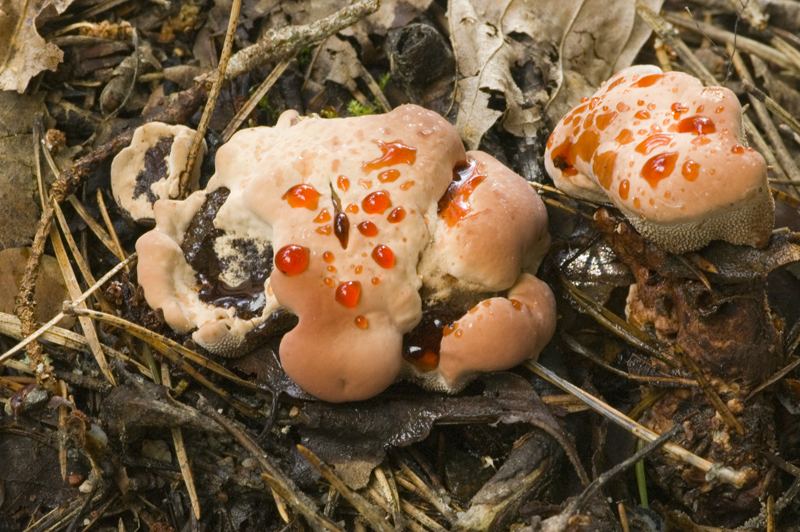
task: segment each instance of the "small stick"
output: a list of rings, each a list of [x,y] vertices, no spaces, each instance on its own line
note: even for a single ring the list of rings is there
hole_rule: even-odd
[[[639,438],[649,442],[657,440],[659,435],[638,423],[569,382],[563,379],[537,362],[529,359],[523,364],[529,369],[549,382],[574,395],[590,406],[597,412],[617,424],[621,426]],[[741,488],[747,480],[747,471],[737,471],[723,465],[706,460],[671,442],[663,444],[663,449],[676,458],[705,472],[708,479],[717,478],[726,483]]]
[[[26,338],[11,349],[0,355],[0,364],[21,350],[41,336],[62,319],[66,314],[63,310],[44,325],[34,332],[26,335],[24,330],[22,331]],[[133,253],[126,259],[119,263],[93,285],[78,298],[72,302],[73,306],[84,301],[89,297],[99,288],[115,275],[123,268],[137,258],[137,254]],[[23,320],[20,318],[21,327],[23,327]]]
[[[319,514],[317,507],[314,501],[304,493],[298,489],[294,482],[279,469],[253,439],[232,421],[219,412],[201,395],[197,403],[198,410],[212,418],[224,428],[256,459],[263,471],[262,478],[292,506],[311,523],[332,532],[341,532],[341,528],[324,516]]]
[[[253,94],[248,101],[236,114],[223,131],[221,135],[223,142],[227,142],[236,131],[245,119],[253,110],[274,84],[278,80],[290,63],[290,59],[284,59],[276,66]]]
[[[171,431],[175,448],[176,454],[183,478],[185,484],[189,495],[195,519],[199,520],[201,516],[201,511],[194,480],[193,472],[190,466],[181,427],[171,427]],[[171,388],[171,377],[168,364],[164,363],[161,366],[161,381],[166,387]]]
[[[297,445],[298,450],[304,457],[328,482],[340,492],[367,521],[373,529],[379,532],[392,532],[392,528],[382,514],[362,496],[356,492],[348,488],[344,481],[340,479],[332,469],[315,455],[311,450],[301,445]]]
[[[238,21],[241,5],[241,0],[233,0],[224,42],[217,70],[215,74],[213,83],[208,95],[202,116],[190,147],[185,168],[181,173],[179,181],[179,199],[185,198],[188,192],[189,181],[194,169],[200,146],[204,138],[224,80],[227,67],[232,51],[233,39]]]

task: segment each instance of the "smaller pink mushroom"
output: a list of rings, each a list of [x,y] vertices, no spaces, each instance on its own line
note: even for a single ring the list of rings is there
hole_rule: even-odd
[[[742,129],[742,111],[738,99],[730,90],[720,87],[703,87],[699,80],[679,72],[664,73],[656,66],[644,65],[625,69],[610,79],[590,98],[586,98],[559,122],[548,141],[544,165],[558,188],[574,196],[601,202],[611,201],[621,210],[640,233],[668,251],[679,253],[699,249],[713,240],[723,240],[733,244],[764,247],[769,239],[774,221],[774,206],[766,175],[766,165],[762,156],[747,145]]]

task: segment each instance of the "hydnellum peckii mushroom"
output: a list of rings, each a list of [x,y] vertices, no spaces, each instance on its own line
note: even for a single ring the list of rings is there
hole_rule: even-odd
[[[173,199],[179,197],[180,187],[180,175],[185,169],[195,131],[183,125],[170,125],[159,122],[151,122],[141,126],[135,130],[130,146],[121,151],[113,160],[111,170],[111,185],[114,199],[126,217],[138,223],[152,223],[154,217],[153,204],[157,199]],[[206,145],[203,141],[192,173],[185,185],[187,191],[197,190],[202,161],[206,151]]]
[[[593,220],[621,261],[630,267],[636,281],[629,293],[625,312],[633,325],[653,330],[660,339],[682,350],[708,379],[744,431],[736,430],[712,407],[698,386],[670,390],[642,417],[642,422],[661,434],[677,422],[685,425],[679,443],[710,459],[750,473],[750,482],[741,490],[721,485],[659,455],[650,460],[657,473],[652,478],[693,510],[696,519],[734,527],[757,512],[774,479],[766,455],[776,449],[772,400],[762,394],[744,400],[752,389],[771,375],[781,363],[780,320],[771,314],[766,297],[766,270],[732,275],[744,255],[775,253],[778,242],[770,239],[774,218],[774,207],[766,177],[766,166],[762,156],[745,145],[740,104],[733,93],[721,87],[702,87],[699,81],[683,73],[663,73],[653,66],[637,66],[618,73],[559,122],[549,140],[545,158],[546,167],[558,187],[574,196],[617,205],[625,219],[604,208],[597,209]],[[700,250],[680,261],[669,254]],[[667,372],[672,371],[656,361],[653,366]],[[703,272],[692,261],[702,265],[714,264]]]
[[[586,98],[555,126],[547,145],[544,165],[558,188],[577,197],[615,204],[641,234],[668,251],[679,253],[699,249],[714,240],[760,247],[767,245],[773,225],[774,206],[766,176],[766,163],[759,153],[748,147],[742,130],[741,107],[737,98],[730,90],[720,87],[704,87],[696,78],[680,72],[663,73],[657,66],[643,65],[623,70],[609,80],[590,98]]]
[[[288,310],[300,320],[281,340],[279,356],[286,373],[308,392],[328,401],[362,400],[378,394],[398,378],[410,378],[436,390],[457,391],[479,372],[507,369],[539,353],[555,331],[555,299],[547,286],[533,275],[550,244],[544,205],[525,180],[485,153],[466,152],[454,128],[438,115],[416,106],[405,105],[387,114],[345,119],[300,118],[296,112],[286,111],[274,128],[261,127],[240,131],[216,153],[216,173],[207,188],[182,201],[158,201],[155,206],[156,228],[139,239],[139,279],[151,307],[162,308],[167,323],[213,353],[228,356],[241,354],[257,331]]]

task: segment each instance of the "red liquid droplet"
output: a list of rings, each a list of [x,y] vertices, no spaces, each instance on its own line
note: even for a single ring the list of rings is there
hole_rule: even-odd
[[[360,315],[355,318],[355,325],[360,328],[364,329],[368,328],[368,320],[363,316]]]
[[[327,251],[323,253],[323,261],[329,264],[334,262],[335,258],[333,253],[329,251]]]
[[[331,234],[333,231],[333,229],[331,225],[326,224],[326,225],[320,227],[316,229],[316,232],[323,235],[327,236]]]
[[[640,154],[649,155],[655,148],[669,144],[673,140],[673,135],[667,134],[657,134],[648,137],[639,144],[635,149]]]
[[[643,101],[645,100],[638,100],[637,103],[638,106],[643,106],[645,102]]]
[[[390,169],[382,172],[378,175],[378,180],[381,182],[393,182],[400,177],[400,173],[397,169]]]
[[[715,132],[715,123],[710,119],[703,116],[691,116],[693,117],[688,117],[682,120],[678,123],[678,131],[682,133],[693,133],[697,135],[703,135]]]
[[[651,187],[655,188],[659,181],[669,176],[674,169],[678,157],[678,153],[672,152],[657,155],[649,159],[644,165],[641,171],[641,175],[647,180]]]
[[[644,110],[641,110],[634,114],[634,118],[641,120],[649,119],[650,117],[650,113]]]
[[[333,279],[329,277],[325,277],[323,280],[323,283],[327,286],[333,288],[335,285],[335,283]]]
[[[369,237],[373,237],[378,234],[378,230],[377,226],[373,223],[368,221],[366,221],[357,225],[359,232],[363,235]]]
[[[705,106],[701,105],[697,107],[696,112],[699,113],[703,112]]]
[[[589,108],[590,110],[594,109],[597,104],[599,103],[600,99],[596,97],[592,98],[591,98],[589,102]]]
[[[647,103],[647,108],[649,111],[653,111],[656,107],[657,106],[653,103],[649,103],[648,105]]]
[[[288,276],[293,276],[301,274],[307,269],[309,261],[309,249],[301,246],[293,245],[288,245],[281,248],[275,256],[274,264],[277,269]]]
[[[695,181],[699,174],[699,169],[700,165],[692,160],[688,160],[683,164],[682,169],[682,174],[685,179],[689,181]]]
[[[374,285],[378,285],[380,282],[380,278],[376,277],[373,277],[371,280],[372,284]]]
[[[381,157],[372,161],[363,163],[362,167],[365,173],[375,170],[399,164],[407,164],[411,165],[415,162],[416,156],[416,149],[405,145],[398,141],[387,143],[380,141],[376,141],[383,154]]]
[[[384,245],[378,245],[373,249],[372,253],[372,257],[375,262],[380,266],[385,269],[389,269],[393,267],[395,259],[392,250],[388,247]]]
[[[282,197],[282,199],[286,200],[292,208],[306,208],[310,210],[314,210],[317,208],[320,195],[311,185],[303,184],[291,187]]]
[[[698,136],[698,137],[692,140],[691,142],[693,145],[702,146],[707,144],[711,142],[711,141],[712,140],[705,136]]]
[[[337,185],[339,189],[343,191],[347,191],[349,188],[350,184],[349,180],[346,176],[342,175],[340,175],[337,180]]]
[[[616,151],[608,151],[596,156],[593,162],[592,169],[599,184],[606,190],[610,188],[613,178],[613,173],[616,156]]]
[[[329,265],[331,266],[327,266],[326,270],[332,273],[335,273],[337,270],[335,266]]]
[[[366,196],[362,202],[363,211],[369,214],[383,214],[385,210],[392,206],[391,200],[388,192],[384,191],[377,191]]]
[[[629,193],[630,185],[628,180],[626,179],[625,179],[620,182],[619,189],[619,194],[621,199],[623,200],[627,200]]]
[[[665,75],[661,74],[653,74],[651,75],[645,76],[640,79],[636,82],[631,85],[631,87],[636,88],[642,88],[649,87],[656,83],[660,79]]]
[[[510,299],[511,304],[514,309],[520,311],[524,308],[524,304],[520,301],[514,299]]]
[[[611,124],[616,117],[618,112],[610,112],[608,113],[602,114],[597,117],[595,121],[598,129],[602,131]]]
[[[745,150],[743,146],[739,145],[734,145],[736,146],[732,147],[731,152],[735,154],[740,154],[744,153]]]
[[[327,222],[331,220],[331,216],[329,211],[327,210],[329,209],[324,209],[314,218],[313,222],[318,223],[322,223]]]
[[[336,213],[334,225],[334,232],[343,249],[347,249],[349,238],[349,229],[350,225],[347,216],[343,213]]]
[[[580,101],[582,103],[584,103],[588,102],[589,98],[587,97],[582,97]]]
[[[676,102],[672,104],[671,109],[672,115],[674,120],[680,120],[681,113],[682,114],[689,111],[688,107],[683,106],[680,102]]]
[[[351,203],[345,208],[345,212],[347,213],[354,214],[359,212],[359,207],[355,204]]]
[[[715,109],[715,113],[717,113],[718,114],[723,112],[724,110],[724,106],[721,106]]]
[[[349,281],[347,282],[340,283],[336,290],[335,297],[336,301],[347,308],[355,308],[357,305],[360,297],[361,285],[359,281]]]
[[[619,102],[616,107],[616,109],[620,112],[626,112],[626,111],[630,110],[630,107],[626,104],[623,102]]]
[[[621,145],[627,144],[634,140],[633,135],[631,131],[627,129],[622,129],[619,134],[615,140]]]
[[[471,210],[470,197],[475,190],[487,177],[472,158],[465,163],[460,163],[455,166],[453,172],[453,179],[445,193],[438,201],[438,213],[446,222],[450,228],[468,216]]]
[[[355,267],[354,271],[356,274],[360,274],[363,270],[363,267],[360,265],[359,265]]]
[[[400,206],[391,211],[387,218],[390,223],[397,223],[401,222],[404,218],[406,213],[404,207]]]
[[[406,191],[410,189],[415,183],[415,181],[411,180],[404,183],[400,186],[400,189]]]
[[[625,82],[625,77],[620,77],[620,78],[616,80],[610,84],[609,85],[605,92],[608,92],[620,84]]]

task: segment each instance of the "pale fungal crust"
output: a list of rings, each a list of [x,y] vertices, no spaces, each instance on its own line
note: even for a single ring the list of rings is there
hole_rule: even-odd
[[[345,119],[300,118],[294,111],[285,112],[275,127],[240,130],[217,152],[216,173],[206,190],[195,193],[184,202],[158,201],[155,211],[157,227],[139,239],[139,279],[151,308],[163,308],[166,322],[180,332],[191,332],[198,344],[220,355],[233,356],[246,341],[247,334],[281,307],[299,317],[298,325],[283,337],[279,352],[284,371],[304,389],[320,399],[336,402],[365,399],[378,394],[398,378],[410,378],[432,388],[452,392],[461,388],[479,372],[506,369],[537,355],[555,331],[555,302],[547,286],[525,271],[534,272],[549,246],[545,206],[526,181],[483,152],[466,153],[454,128],[437,114],[408,104],[387,114]],[[243,320],[230,308],[221,308],[200,300],[198,274],[188,263],[182,245],[185,234],[210,197],[222,190],[231,191],[212,220],[215,229],[214,252],[224,265],[218,278],[230,287],[247,281],[248,269],[236,265],[246,262],[231,243],[245,237],[264,254],[269,250],[274,267],[264,283],[264,305],[257,316]],[[419,324],[424,310],[421,293],[432,294],[435,301],[447,301],[452,293],[470,291],[475,302],[486,298],[490,304],[464,316],[438,334],[442,342],[432,365],[404,355],[404,336]]]
[[[137,222],[151,221],[154,217],[153,204],[157,199],[173,199],[179,196],[180,175],[185,169],[189,152],[195,133],[193,129],[180,125],[170,125],[159,122],[150,122],[139,127],[135,131],[130,145],[119,153],[113,160],[111,170],[111,181],[112,193],[116,202],[130,219]],[[206,142],[202,140],[195,166],[187,184],[187,190],[194,192],[198,187],[201,166],[206,150]]]
[[[612,201],[642,235],[669,251],[679,253],[701,248],[713,240],[723,240],[733,244],[764,247],[770,237],[774,218],[774,205],[767,180],[765,162],[762,156],[747,146],[742,127],[741,106],[732,91],[721,87],[703,87],[699,80],[679,72],[664,73],[656,66],[645,65],[626,68],[604,83],[592,98],[587,98],[558,123],[546,145],[545,166],[558,188],[572,195],[600,202]]]

